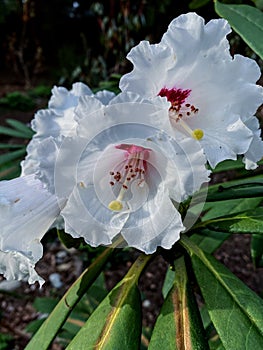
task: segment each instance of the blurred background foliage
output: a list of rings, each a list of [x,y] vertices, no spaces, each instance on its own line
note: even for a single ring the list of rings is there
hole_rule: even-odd
[[[24,123],[29,123],[36,111],[46,107],[50,94],[52,85],[62,85],[68,88],[76,81],[81,81],[89,85],[93,90],[108,89],[117,93],[119,80],[121,76],[132,69],[132,65],[125,57],[133,46],[146,39],[153,43],[158,43],[172,19],[183,13],[194,11],[204,17],[206,21],[219,17],[215,11],[213,0],[155,0],[151,1],[145,0],[126,1],[122,0],[96,1],[86,0],[0,0],[0,161],[0,179],[9,179],[20,174],[19,164],[26,151],[26,145],[32,135],[27,125],[15,123],[9,119],[14,119]],[[262,61],[244,42],[234,31],[229,37],[232,54],[240,53],[257,60],[258,64],[263,67]],[[225,3],[246,4],[263,9],[263,0],[220,0]]]
[[[8,77],[9,83],[23,82],[27,89],[40,80],[48,81],[52,84],[61,84],[70,86],[74,81],[82,81],[93,87],[99,87],[102,82],[109,81],[113,77],[113,87],[120,74],[124,73],[131,68],[125,57],[129,50],[141,40],[147,39],[153,42],[158,42],[172,19],[177,16],[190,10],[196,11],[207,20],[218,17],[214,10],[213,0],[192,0],[188,1],[176,0],[155,0],[151,1],[143,0],[128,1],[120,0],[99,1],[81,0],[76,1],[70,0],[0,0],[0,77]],[[239,3],[262,6],[262,0],[244,1],[236,0],[228,0],[224,3]]]

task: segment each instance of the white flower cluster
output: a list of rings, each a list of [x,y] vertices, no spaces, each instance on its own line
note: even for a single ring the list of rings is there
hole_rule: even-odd
[[[263,89],[255,83],[261,75],[257,64],[252,60],[239,55],[231,57],[226,36],[230,31],[228,23],[223,19],[212,20],[205,25],[203,19],[194,13],[188,13],[173,20],[159,44],[152,45],[145,40],[130,51],[128,58],[134,65],[133,71],[123,76],[120,82],[121,93],[116,96],[110,91],[102,91],[95,94],[83,83],[75,83],[71,91],[61,87],[54,87],[48,108],[36,113],[32,126],[35,133],[27,148],[27,155],[22,164],[22,172],[20,178],[0,182],[0,272],[8,279],[27,280],[30,284],[38,281],[41,285],[44,281],[35,271],[35,265],[42,255],[41,239],[50,227],[62,227],[74,237],[82,237],[90,246],[110,245],[116,237],[121,236],[126,245],[137,248],[149,254],[154,252],[159,246],[169,250],[187,228],[177,208],[180,203],[190,197],[205,183],[209,182],[208,162],[212,168],[225,159],[235,159],[242,154],[246,169],[254,169],[263,155],[263,143],[260,137],[259,123],[254,115],[262,101]]]

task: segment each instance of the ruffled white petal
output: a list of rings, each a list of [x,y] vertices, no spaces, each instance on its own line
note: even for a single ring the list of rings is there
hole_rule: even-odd
[[[145,252],[146,254],[150,254],[156,251],[157,247],[160,246],[166,249],[170,249],[175,242],[179,239],[181,232],[185,229],[181,220],[181,216],[170,201],[168,194],[162,185],[155,196],[145,202],[142,208],[130,216],[121,232],[121,234],[129,246],[134,247]]]
[[[40,173],[42,178],[46,177],[46,182],[51,190],[54,185],[52,182],[54,165],[56,158],[56,151],[54,154],[51,149],[51,142],[46,140],[52,138],[57,147],[53,147],[54,152],[59,146],[65,136],[70,136],[75,135],[78,117],[75,114],[75,109],[79,102],[80,96],[88,96],[92,102],[92,105],[98,108],[102,105],[107,103],[116,96],[114,93],[106,90],[100,91],[95,94],[93,94],[89,87],[82,83],[75,83],[70,91],[63,87],[54,87],[52,90],[52,95],[49,102],[48,109],[38,111],[35,116],[32,122],[32,127],[35,133],[27,148],[27,154],[26,159],[21,163],[22,175],[25,175],[35,173]],[[52,173],[46,173],[47,176],[43,175],[42,163],[46,163],[45,157],[48,157],[48,162],[50,166]],[[47,153],[43,152],[44,148],[47,144]]]
[[[244,156],[243,161],[245,164],[245,168],[248,170],[253,170],[257,168],[257,162],[263,159],[263,142],[260,135],[261,135],[261,131],[259,123],[257,118],[255,117],[250,117],[245,123],[248,128],[253,132],[253,138],[248,150],[245,152]]]
[[[157,96],[161,88],[165,85],[168,78],[168,69],[174,66],[176,59],[171,49],[167,46],[161,44],[151,45],[146,41],[141,41],[138,45],[131,49],[131,50],[127,57],[134,65],[133,71],[123,76],[120,81],[120,87],[122,91],[133,91],[145,97]]]
[[[94,189],[94,186],[83,182],[76,184],[73,190],[64,209],[62,210],[61,214],[65,221],[65,231],[73,236],[77,238],[82,237],[84,238],[86,242],[92,246],[105,245],[111,244],[112,238],[119,233],[126,221],[129,215],[127,212],[118,214],[113,217],[112,212],[100,202]]]
[[[42,257],[43,249],[40,241],[46,232],[59,214],[60,210],[56,197],[44,189],[42,183],[38,180],[34,178],[34,175],[29,175],[12,180],[0,182],[0,257],[0,272],[8,279],[28,280],[29,284],[38,281],[41,286],[44,281],[35,271],[34,267],[37,261]]]

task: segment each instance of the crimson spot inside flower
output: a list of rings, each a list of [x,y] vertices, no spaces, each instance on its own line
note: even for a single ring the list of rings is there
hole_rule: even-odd
[[[183,90],[183,89],[172,88],[170,89],[166,88],[162,88],[159,93],[158,95],[162,97],[166,97],[167,99],[171,104],[171,106],[169,110],[169,115],[170,119],[177,122],[183,118],[184,117],[189,117],[198,112],[198,108],[197,108],[193,105],[189,103],[185,103],[187,99],[190,95],[191,91],[190,89]]]

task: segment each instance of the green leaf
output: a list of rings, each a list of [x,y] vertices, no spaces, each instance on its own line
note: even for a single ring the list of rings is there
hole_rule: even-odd
[[[194,243],[198,245],[201,249],[208,253],[212,253],[221,246],[224,241],[229,238],[230,234],[225,232],[218,232],[206,229],[205,229],[203,230],[202,230],[198,233],[193,234],[190,238]]]
[[[203,215],[202,219],[203,221],[216,218],[221,217],[225,215],[238,213],[254,209],[254,208],[258,207],[263,200],[263,197],[259,198],[253,198],[235,199],[217,202],[212,202],[206,203],[204,209],[207,212]]]
[[[196,9],[201,7],[205,5],[211,1],[209,0],[194,0],[190,2],[188,6],[189,6],[189,9]]]
[[[141,319],[140,294],[137,285],[138,279],[144,267],[151,257],[146,255],[140,255],[121,282],[119,282],[96,309],[82,328],[68,346],[66,350],[85,349],[94,349],[98,350],[107,349],[111,350],[113,349],[138,350],[140,345],[141,329]]]
[[[174,283],[175,273],[175,272],[170,266],[167,270],[165,278],[163,285],[162,292],[164,299],[166,298],[168,294]]]
[[[261,234],[253,234],[251,238],[251,254],[252,260],[255,266],[258,267],[263,267],[263,263],[262,265],[263,259],[263,235]]]
[[[232,199],[247,198],[263,197],[263,179],[259,179],[257,183],[250,183],[239,185],[219,185],[215,187],[209,191],[207,196],[206,201],[216,201]]]
[[[108,247],[102,254],[95,259],[93,263],[89,266],[69,289],[58,303],[52,312],[42,325],[35,335],[27,345],[25,350],[44,350],[48,349],[51,343],[65,322],[67,318],[73,309],[95,280],[102,270],[107,261],[107,260],[114,250]]]
[[[212,172],[215,173],[223,172],[231,170],[240,170],[246,174],[251,174],[251,171],[245,169],[244,164],[241,157],[236,160],[226,160],[222,162],[220,162],[213,170],[211,167]],[[259,166],[261,164],[263,164],[263,161],[262,160],[258,162]]]
[[[198,308],[196,304],[194,295],[190,287],[183,256],[175,261],[175,278],[173,287],[165,300],[155,325],[148,349],[151,350],[158,350],[163,349],[167,350],[182,349],[193,349],[191,350],[209,349]]]
[[[25,134],[23,131],[14,129],[8,127],[0,126],[0,134],[9,136],[13,137],[29,139],[28,134]]]
[[[29,138],[31,138],[32,137],[34,133],[32,129],[23,123],[17,120],[13,119],[5,119],[6,123],[18,131],[22,132],[23,134]]]
[[[224,232],[231,233],[246,233],[251,234],[258,233],[263,234],[263,207],[259,207],[249,211],[241,213],[228,215],[226,216],[204,221],[195,225],[195,229],[202,227],[208,228],[214,231]]]
[[[26,145],[20,144],[14,144],[4,143],[0,143],[0,149],[5,149],[20,148],[24,148],[25,146]]]
[[[58,237],[62,244],[64,244],[67,249],[75,247],[74,248],[78,249],[81,244],[85,242],[83,238],[74,238],[69,234],[62,230],[57,230]]]
[[[11,348],[11,343],[13,339],[13,337],[11,335],[7,334],[0,333],[0,350],[7,350]]]
[[[58,300],[53,298],[47,297],[36,297],[33,303],[34,308],[38,311],[44,314],[50,314],[58,302]]]
[[[204,216],[202,217],[202,221],[210,220],[227,214],[233,214],[243,212],[250,209],[256,208],[261,202],[263,198],[248,198],[244,199],[238,199],[216,202],[210,202],[205,204],[205,211],[208,210]],[[221,245],[230,235],[229,233],[214,231],[205,229],[197,233],[195,233],[189,238],[207,253],[212,253],[221,246]]]
[[[226,19],[234,30],[238,33],[241,37],[254,52],[259,55],[260,58],[263,59],[263,43],[262,39],[263,35],[263,13],[258,9],[254,7],[246,5],[226,5],[219,2],[215,0],[215,10],[218,15]]]
[[[22,156],[24,156],[26,152],[26,150],[25,148],[10,152],[0,155],[0,165],[11,161],[18,158],[22,158]]]
[[[238,350],[236,349],[258,350],[263,349],[263,300],[213,257],[205,253],[200,249],[184,235],[183,235],[179,243],[187,250],[190,255],[194,272],[212,321],[226,350]]]

